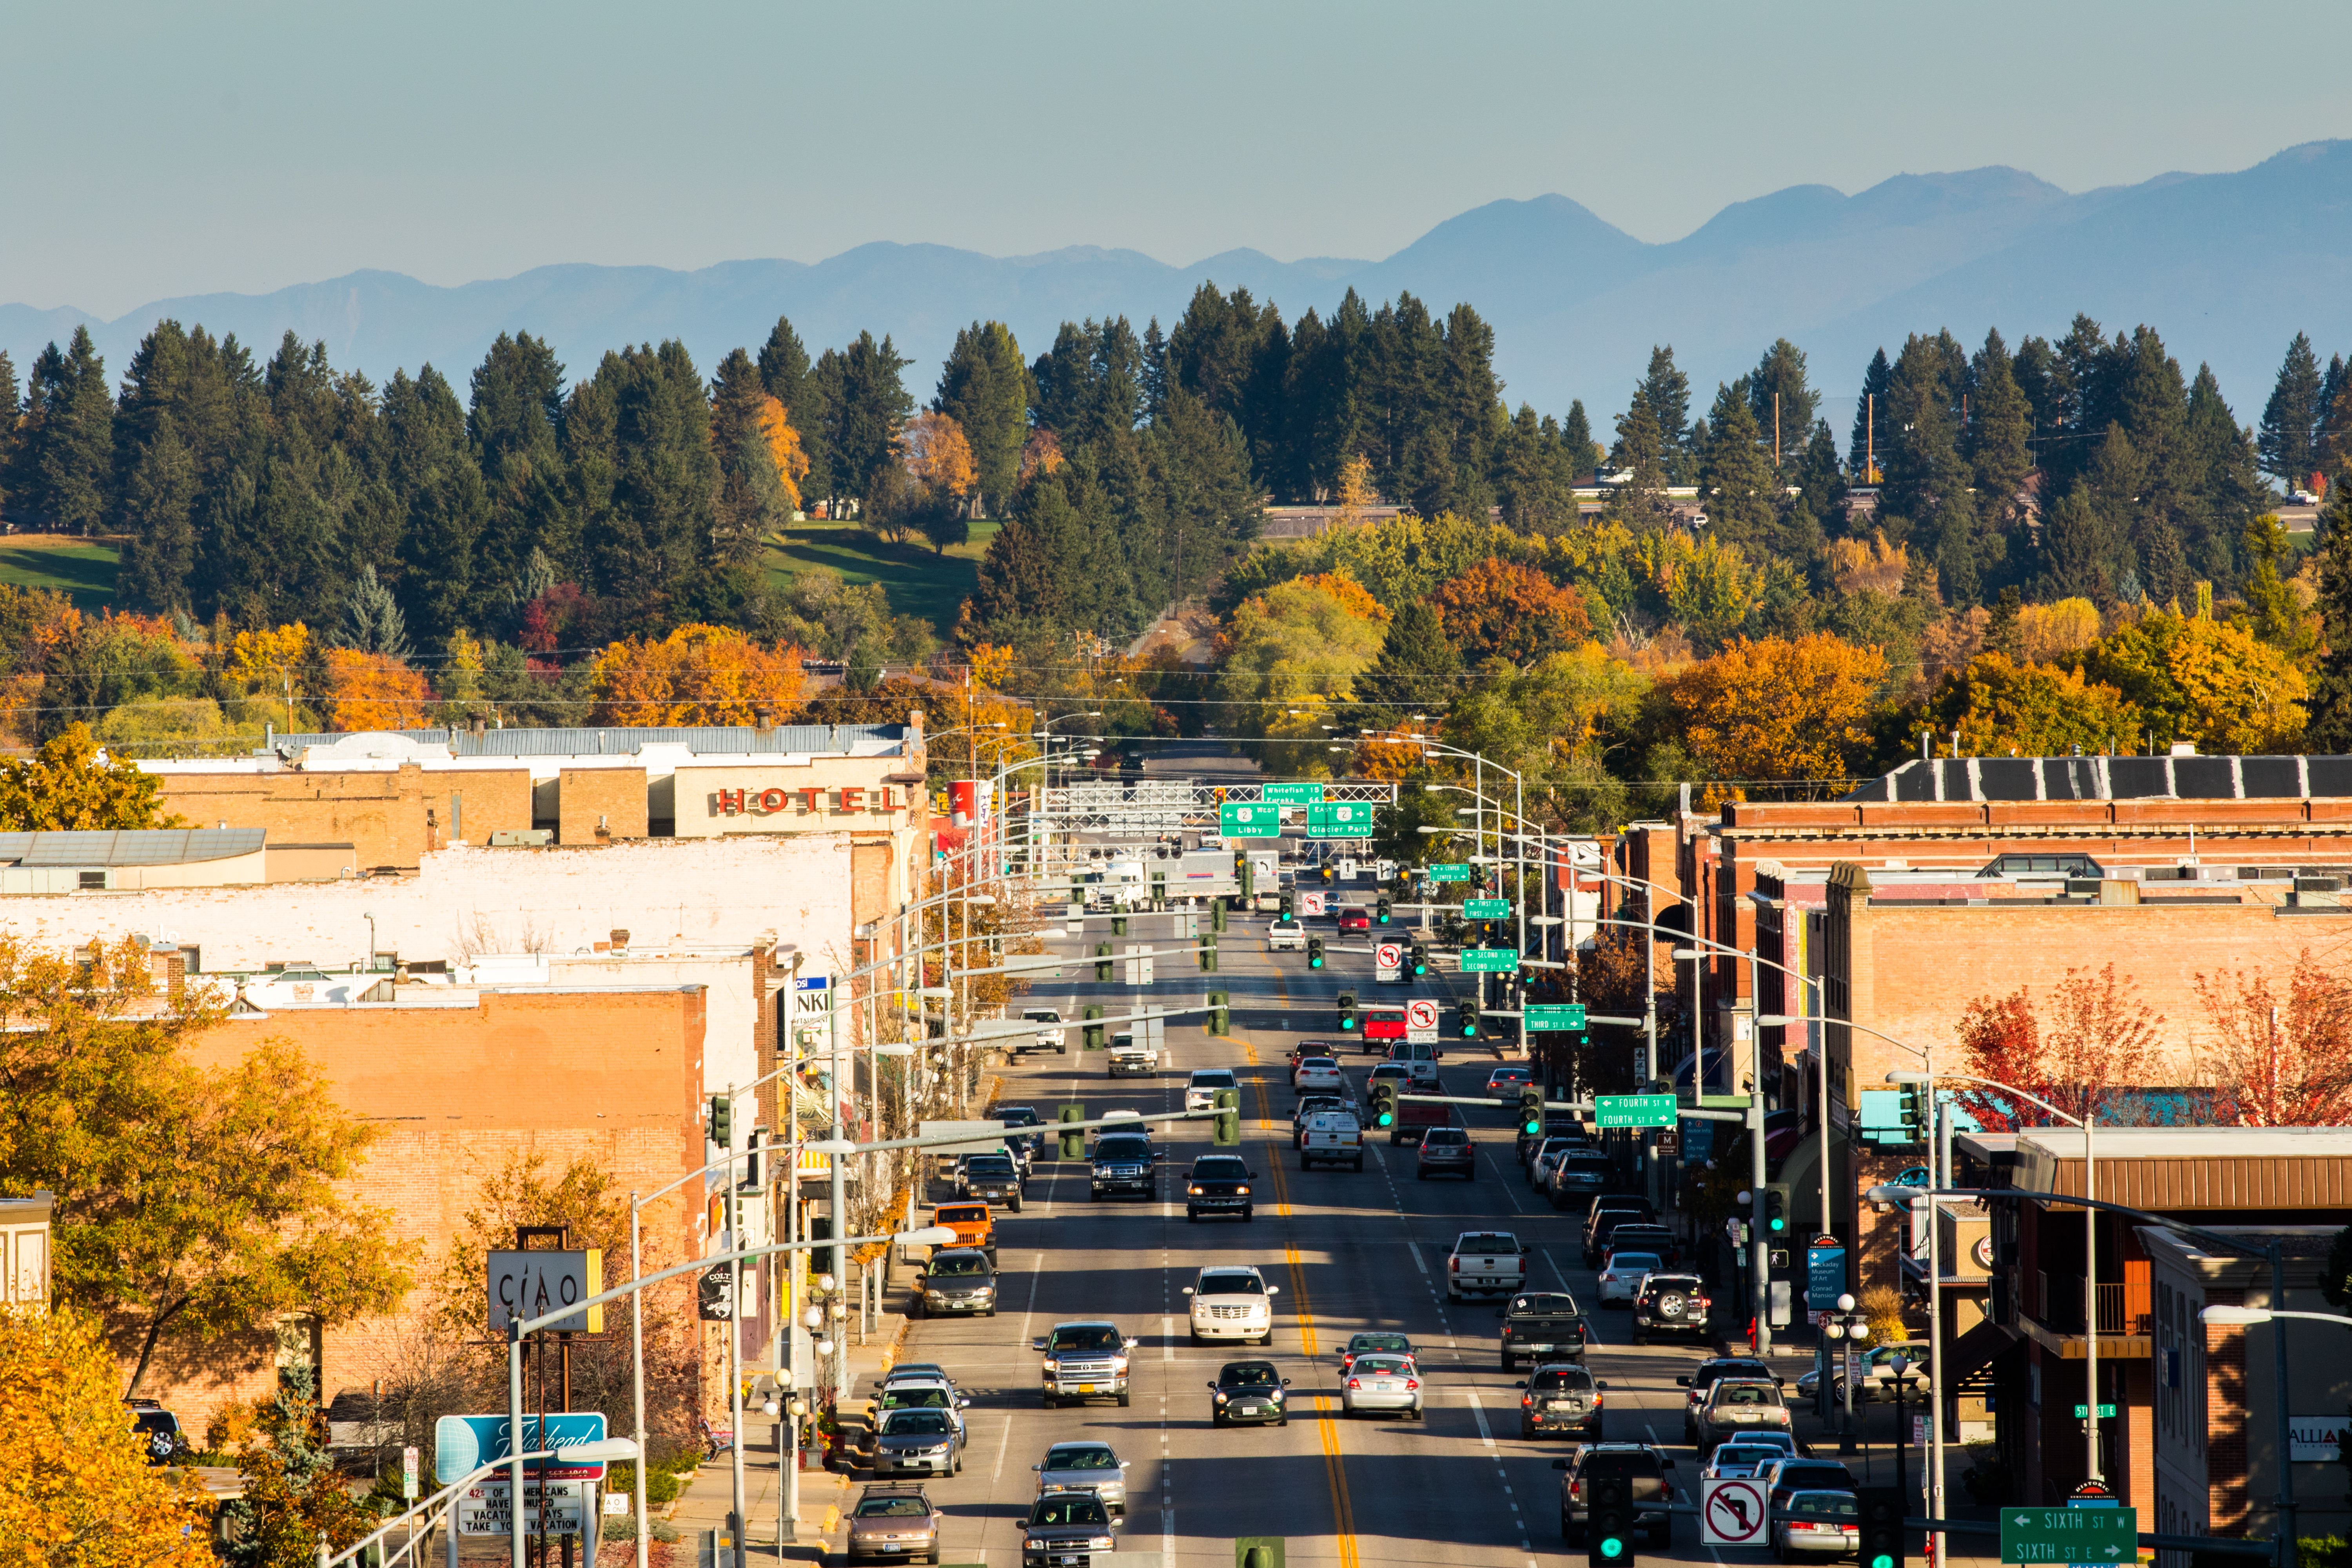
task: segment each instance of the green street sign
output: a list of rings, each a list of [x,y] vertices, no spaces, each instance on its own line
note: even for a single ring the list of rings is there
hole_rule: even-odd
[[[2113,1404],[2103,1404],[2098,1406],[2098,1416],[2103,1419],[2116,1418],[2118,1407]],[[2074,1418],[2078,1420],[2089,1419],[2090,1415],[2088,1405],[2078,1404],[2074,1408]]]
[[[1510,900],[1503,898],[1467,899],[1462,907],[1465,918],[1474,920],[1507,919],[1511,912]]]
[[[1282,817],[1280,806],[1255,803],[1227,803],[1220,806],[1220,835],[1226,837],[1270,837],[1279,836]]]
[[[1557,1031],[1583,1032],[1587,1027],[1587,1006],[1581,1004],[1567,1005],[1528,1004],[1524,1009],[1523,1026],[1528,1031]]]
[[[1426,868],[1429,879],[1437,883],[1458,882],[1467,882],[1470,878],[1470,868],[1467,864],[1451,863],[1430,864]]]
[[[1517,950],[1505,948],[1466,948],[1460,952],[1460,973],[1517,973],[1520,956]]]
[[[1270,783],[1262,786],[1261,798],[1265,804],[1277,805],[1307,805],[1321,804],[1324,797],[1324,786],[1315,783]]]
[[[1674,1094],[1596,1096],[1596,1126],[1601,1129],[1663,1129],[1676,1126],[1678,1103]]]
[[[2069,1564],[2118,1564],[2137,1562],[2137,1510],[2134,1508],[2008,1508],[2000,1513],[2000,1562],[2006,1564],[2061,1563]]]
[[[1373,802],[1353,802],[1311,803],[1307,805],[1307,832],[1308,837],[1362,838],[1370,837],[1373,830]]]

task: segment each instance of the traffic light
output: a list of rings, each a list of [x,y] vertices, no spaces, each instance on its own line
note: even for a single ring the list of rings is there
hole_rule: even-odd
[[[1633,1465],[1636,1455],[1596,1452],[1585,1460],[1582,1478],[1588,1518],[1587,1539],[1589,1563],[1607,1568],[1623,1568],[1633,1562],[1633,1535],[1634,1524]]]
[[[1234,1544],[1234,1568],[1286,1568],[1286,1538],[1236,1538]]]
[[[1320,879],[1327,884],[1332,883],[1335,879],[1335,868],[1327,863],[1320,868]]]
[[[1385,925],[1391,922],[1392,915],[1392,904],[1390,897],[1383,895],[1377,900],[1375,914],[1376,924]]]
[[[1108,942],[1098,942],[1096,948],[1095,980],[1099,983],[1109,983],[1113,977],[1113,966],[1110,957],[1113,946]]]
[[[1218,968],[1218,947],[1215,936],[1211,933],[1202,933],[1198,939],[1200,969],[1203,972],[1215,972]]]
[[[1904,1525],[1905,1495],[1901,1488],[1868,1486],[1857,1489],[1859,1521],[1858,1568],[1905,1568],[1906,1542]]]
[[[1416,976],[1425,975],[1428,972],[1428,950],[1426,942],[1417,939],[1410,943],[1409,955],[1412,973]]]
[[[1227,917],[1228,906],[1226,900],[1221,898],[1212,900],[1210,905],[1212,931],[1222,934],[1227,928]]]
[[[1383,1079],[1371,1084],[1370,1090],[1372,1107],[1373,1127],[1377,1130],[1388,1130],[1395,1127],[1397,1116],[1397,1090],[1393,1079]]]
[[[709,1102],[709,1130],[710,1142],[722,1149],[731,1149],[731,1102],[725,1095],[711,1096]]]
[[[1530,1136],[1539,1136],[1543,1129],[1543,1092],[1540,1087],[1531,1084],[1521,1089],[1518,1099],[1520,1128],[1522,1131]]]
[[[1474,862],[1469,868],[1468,877],[1468,885],[1473,890],[1483,891],[1486,887],[1487,874],[1484,867]]]
[[[1106,1048],[1108,1026],[1100,1021],[1104,1016],[1103,1008],[1099,1005],[1088,1004],[1082,1008],[1083,1030],[1083,1048],[1092,1050]]]
[[[1457,1023],[1459,1035],[1465,1039],[1474,1039],[1479,1037],[1480,1015],[1479,1005],[1474,1000],[1465,1000],[1457,1005]]]
[[[1358,1002],[1354,992],[1341,992],[1337,998],[1338,1026],[1342,1032],[1354,1032],[1360,1027],[1357,1013]]]
[[[1913,1146],[1924,1145],[1927,1141],[1927,1088],[1923,1085],[1906,1084],[1897,1088],[1898,1118],[1901,1143]]]
[[[1215,1115],[1213,1139],[1214,1145],[1231,1147],[1240,1144],[1239,1112],[1239,1089],[1224,1089],[1215,1091],[1214,1100]]]
[[[1283,889],[1279,895],[1279,914],[1282,919],[1288,920],[1295,918],[1295,892],[1291,889]]]
[[[1059,1157],[1064,1160],[1080,1160],[1084,1158],[1086,1136],[1083,1129],[1066,1127],[1059,1134]],[[1087,1119],[1084,1104],[1066,1103],[1059,1108],[1058,1120],[1064,1124],[1080,1122]]]
[[[1246,902],[1254,894],[1254,867],[1246,853],[1236,852],[1235,857],[1235,870],[1237,883],[1241,898]]]
[[[1213,991],[1207,994],[1208,1011],[1206,1031],[1211,1036],[1230,1036],[1230,1021],[1229,993]]]
[[[1770,1184],[1764,1188],[1764,1224],[1769,1237],[1778,1239],[1786,1237],[1790,1231],[1790,1190],[1787,1184]]]
[[[1307,944],[1307,960],[1311,970],[1318,970],[1324,967],[1326,963],[1325,940],[1319,936],[1308,937]]]

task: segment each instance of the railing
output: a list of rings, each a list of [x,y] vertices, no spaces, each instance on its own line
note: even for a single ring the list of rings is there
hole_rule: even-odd
[[[2101,1334],[2123,1334],[2136,1331],[2130,1327],[2126,1313],[2126,1285],[2120,1282],[2104,1283],[2097,1285],[2098,1331]]]

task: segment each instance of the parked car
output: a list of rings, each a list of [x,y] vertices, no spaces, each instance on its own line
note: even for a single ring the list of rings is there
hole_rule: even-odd
[[[178,1455],[191,1447],[176,1415],[163,1406],[160,1401],[148,1397],[131,1397],[123,1401],[131,1413],[131,1424],[143,1441],[149,1464],[152,1466],[167,1465]]]
[[[1605,1383],[1595,1379],[1586,1368],[1570,1363],[1555,1363],[1537,1366],[1520,1385],[1522,1391],[1520,1436],[1528,1440],[1549,1433],[1565,1433],[1584,1443],[1598,1442],[1602,1438]]]
[[[1654,1222],[1655,1211],[1647,1198],[1632,1194],[1608,1194],[1595,1199],[1588,1209],[1581,1256],[1586,1268],[1596,1266],[1603,1258],[1610,1236],[1619,1225]]]
[[[1638,1251],[1654,1255],[1670,1269],[1680,1262],[1680,1242],[1672,1230],[1660,1223],[1623,1223],[1612,1227],[1601,1254],[1603,1261],[1622,1251]]]
[[[1560,1137],[1546,1138],[1525,1163],[1529,1186],[1540,1191],[1548,1191],[1554,1164],[1560,1159],[1581,1147],[1580,1142]]]
[[[851,1563],[884,1561],[940,1562],[942,1514],[921,1485],[900,1483],[866,1486],[850,1513],[844,1554]]]

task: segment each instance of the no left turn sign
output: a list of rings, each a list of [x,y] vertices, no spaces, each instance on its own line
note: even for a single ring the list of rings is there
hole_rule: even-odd
[[[1704,1545],[1755,1545],[1763,1543],[1767,1511],[1763,1488],[1750,1478],[1718,1478],[1705,1481],[1701,1510]]]
[[[1382,969],[1394,970],[1400,968],[1402,961],[1403,950],[1400,945],[1392,943],[1381,943],[1375,947],[1376,966]]]
[[[1406,1022],[1409,1029],[1433,1029],[1437,1026],[1439,1011],[1437,1002],[1425,998],[1415,998],[1405,1003]]]

